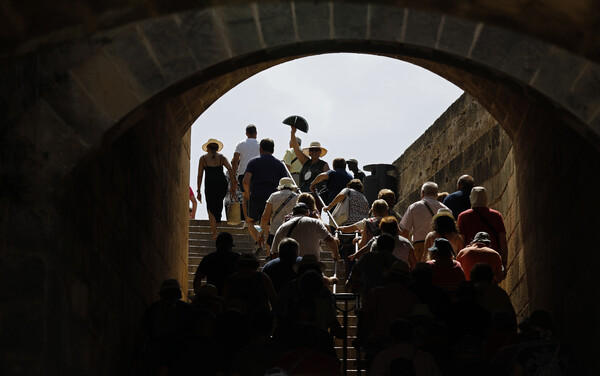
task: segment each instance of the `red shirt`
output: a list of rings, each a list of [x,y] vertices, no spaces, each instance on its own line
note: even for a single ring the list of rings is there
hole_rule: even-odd
[[[464,238],[465,244],[470,244],[476,234],[482,231],[488,233],[490,236],[491,243],[490,247],[500,253],[500,248],[496,237],[493,230],[498,234],[502,233],[506,233],[506,231],[501,213],[493,209],[482,207],[477,207],[461,213],[457,220],[457,224],[459,232]],[[482,219],[482,215],[493,228],[492,230]]]
[[[453,261],[453,266],[441,265],[435,261],[437,260],[433,260],[426,262],[433,266],[434,274],[432,282],[434,285],[438,286],[448,292],[455,292],[458,288],[459,283],[465,279],[465,275],[462,268],[460,262]]]

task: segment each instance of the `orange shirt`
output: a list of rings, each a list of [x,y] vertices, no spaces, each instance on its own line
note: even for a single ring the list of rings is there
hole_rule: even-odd
[[[490,265],[493,269],[496,282],[503,280],[502,261],[500,255],[493,248],[486,247],[484,243],[476,243],[468,247],[467,247],[460,251],[456,258],[461,264],[467,280],[470,280],[470,272],[473,266],[478,263],[485,263]]]

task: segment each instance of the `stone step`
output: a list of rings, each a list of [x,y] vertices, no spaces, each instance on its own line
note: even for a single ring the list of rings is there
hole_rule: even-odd
[[[212,250],[216,250],[215,240],[211,239],[209,238],[193,238],[195,239],[190,238],[188,244],[191,246],[195,246],[211,248]],[[241,236],[234,236],[233,239],[235,246],[234,248],[253,248],[255,244],[254,240],[249,236],[245,237]]]

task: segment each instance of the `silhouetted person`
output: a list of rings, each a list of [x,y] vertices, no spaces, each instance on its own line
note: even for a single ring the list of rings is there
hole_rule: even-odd
[[[291,238],[284,238],[279,244],[279,249],[276,251],[279,253],[279,257],[270,261],[262,267],[262,272],[268,275],[272,282],[276,293],[279,293],[285,284],[297,278],[298,276],[294,269],[294,265],[302,259],[298,257],[299,247],[298,242]]]
[[[497,311],[508,311],[515,315],[515,310],[506,291],[494,283],[494,274],[490,265],[483,263],[478,263],[473,266],[470,272],[471,281],[474,283],[477,293],[476,302],[481,306],[493,314]]]
[[[208,254],[202,259],[196,271],[193,283],[195,294],[198,294],[198,290],[201,285],[201,280],[207,278],[207,283],[216,286],[220,296],[226,277],[236,271],[235,264],[241,254],[231,250],[235,245],[231,234],[227,232],[221,232],[218,236],[215,242],[216,247],[216,251]]]
[[[416,348],[412,343],[413,331],[413,324],[407,320],[403,319],[399,319],[390,324],[389,333],[393,341],[393,346],[383,350],[376,355],[368,375],[373,376],[402,375],[434,376],[441,375],[432,356],[429,354]]]
[[[247,376],[263,376],[267,370],[271,368],[271,364],[283,354],[288,351],[288,348],[282,344],[271,339],[271,335],[273,330],[273,322],[274,318],[272,314],[267,312],[260,312],[250,316],[250,322],[249,333],[250,343],[237,351],[232,368],[233,370],[232,375]]]
[[[370,252],[367,253],[357,261],[352,271],[352,291],[358,293],[364,298],[371,289],[385,285],[385,274],[395,262],[400,261],[392,254],[395,244],[394,237],[389,234],[383,234],[377,237],[377,247]]]
[[[358,319],[357,336],[360,344],[364,345],[366,350],[365,355],[368,363],[371,361],[376,353],[387,346],[392,342],[388,331],[389,327],[394,320],[402,318],[407,318],[415,304],[419,303],[418,297],[408,290],[407,285],[409,281],[409,266],[401,260],[393,264],[387,275],[386,281],[386,285],[372,289],[366,296],[364,305],[359,312]]]
[[[465,335],[472,335],[477,337],[482,342],[486,337],[487,331],[491,318],[491,313],[476,303],[477,294],[473,282],[469,281],[461,281],[457,293],[458,301],[451,303],[446,309],[444,315],[444,319],[449,331],[449,340],[452,345],[456,345],[461,337]]]
[[[474,186],[474,178],[468,175],[462,175],[457,181],[457,191],[448,195],[443,201],[444,205],[445,205],[451,210],[454,217],[456,220],[458,218],[459,214],[471,208],[471,203],[469,198],[471,191]]]
[[[168,356],[167,351],[169,344],[187,333],[192,322],[192,317],[193,309],[191,305],[180,300],[182,296],[180,286],[177,280],[173,279],[167,279],[162,282],[159,293],[160,297],[159,301],[152,304],[145,310],[142,322],[142,327],[146,335],[146,342],[143,354],[144,370],[149,373],[156,372],[160,364],[164,364]]]
[[[228,276],[223,287],[223,296],[227,301],[228,307],[236,309],[247,314],[253,314],[259,312],[269,312],[274,305],[276,300],[276,295],[271,280],[266,274],[259,271],[259,262],[257,256],[252,253],[244,253],[238,259],[236,263],[236,272]]]
[[[348,169],[353,172],[353,177],[354,179],[358,179],[362,183],[364,182],[365,174],[362,170],[359,169],[358,162],[355,158],[351,158],[347,160]]]
[[[193,311],[192,319],[186,334],[179,338],[170,342],[166,349],[167,357],[162,368],[160,375],[165,374],[172,376],[203,375],[209,376],[222,374],[225,364],[224,352],[221,346],[214,338],[216,330],[216,317],[210,312],[205,310]]]
[[[411,282],[408,287],[410,291],[414,293],[419,299],[423,303],[427,305],[434,316],[439,320],[442,318],[442,314],[445,308],[451,303],[451,299],[446,291],[432,283],[434,271],[432,266],[426,263],[418,263],[414,270],[411,273]]]

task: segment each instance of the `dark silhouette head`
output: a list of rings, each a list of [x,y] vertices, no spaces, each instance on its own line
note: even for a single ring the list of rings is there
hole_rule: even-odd
[[[271,138],[266,138],[261,140],[259,146],[262,153],[274,154],[274,142]]]
[[[395,244],[395,240],[393,236],[389,234],[385,233],[377,237],[377,251],[380,252],[392,252],[394,249]]]
[[[219,233],[215,242],[216,247],[217,251],[227,251],[233,249],[231,248],[235,246],[233,239],[233,237],[230,233],[226,232],[221,232],[223,233]]]
[[[494,275],[492,267],[488,264],[484,263],[476,263],[472,268],[470,272],[470,280],[474,283],[492,283],[494,279]]]
[[[255,125],[251,124],[246,127],[246,135],[251,138],[256,138],[257,134],[257,129]]]
[[[284,238],[279,244],[278,251],[279,253],[279,257],[282,262],[290,263],[294,263],[298,256],[299,248],[299,244],[295,239],[291,238]]]

